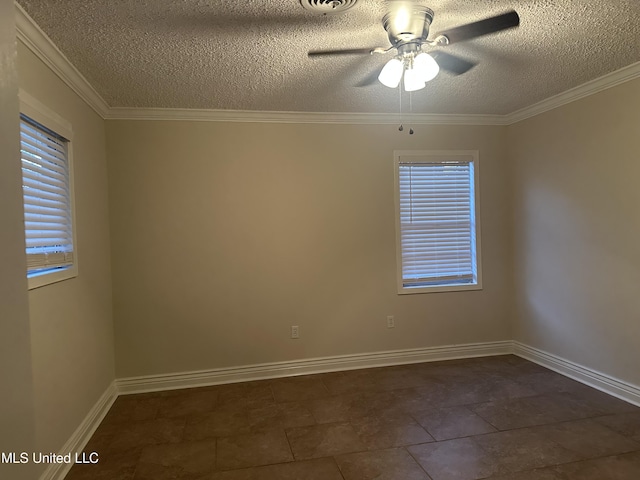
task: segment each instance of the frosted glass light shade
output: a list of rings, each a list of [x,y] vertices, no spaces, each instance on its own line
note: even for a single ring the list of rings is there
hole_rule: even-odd
[[[423,82],[427,82],[435,78],[439,72],[439,66],[433,57],[432,57],[426,53],[419,53],[414,59],[413,68],[417,73],[419,77]]]
[[[399,84],[402,77],[403,69],[404,69],[403,64],[399,59],[393,58],[384,66],[377,79],[384,85],[390,88],[396,88]]]
[[[420,72],[414,68],[405,71],[404,76],[404,87],[405,91],[409,92],[419,90],[426,87],[425,83],[420,76]]]

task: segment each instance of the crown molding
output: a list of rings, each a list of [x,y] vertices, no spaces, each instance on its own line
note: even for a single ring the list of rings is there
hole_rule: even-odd
[[[612,72],[561,93],[548,98],[535,104],[516,111],[504,116],[505,124],[510,125],[578,100],[615,86],[640,77],[640,61]]]
[[[345,124],[364,124],[379,125],[405,123],[416,125],[510,125],[631,80],[640,77],[640,61],[632,64],[532,105],[505,115],[485,114],[411,114],[385,113],[295,112],[227,110],[160,108],[110,107],[87,80],[18,4],[15,2],[17,37],[65,83],[105,120],[176,120],[263,123]]]
[[[104,119],[109,110],[109,106],[88,81],[65,56],[20,5],[14,2],[16,17],[16,24],[17,38],[21,41],[67,85],[99,115]]]
[[[375,124],[379,125],[404,123],[416,125],[505,125],[505,120],[503,115],[467,115],[445,114],[410,114],[384,113],[353,113],[331,112],[293,112],[193,109],[143,108],[129,108],[115,107],[109,109],[105,119],[114,120],[176,120],[230,122],[329,124]]]

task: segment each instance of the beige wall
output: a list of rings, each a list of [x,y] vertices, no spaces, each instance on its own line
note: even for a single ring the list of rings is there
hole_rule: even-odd
[[[79,277],[29,291],[29,300],[34,379],[37,448],[45,452],[56,451],[61,448],[114,379],[113,331],[111,301],[110,258],[104,121],[91,109],[23,45],[18,43],[18,66],[21,88],[71,123],[74,131],[73,153],[74,161],[77,244],[79,267]]]
[[[508,339],[510,289],[508,188],[506,184],[505,127],[417,126],[414,137],[392,126],[310,125],[151,121],[107,121],[117,372],[118,377],[168,373],[314,357]],[[483,278],[483,291],[398,296],[396,290],[395,232],[393,185],[393,149],[479,149],[480,157]],[[289,326],[300,325],[301,339],[289,339]],[[396,329],[386,329],[386,315],[396,316]]]
[[[509,128],[510,155],[514,163],[515,265],[518,304],[514,339],[640,386],[640,188],[638,182],[640,175],[640,80],[634,80],[519,123]]]
[[[2,386],[0,398],[0,452],[32,451],[35,445],[32,377],[28,303],[26,288],[26,259],[24,253],[24,228],[19,147],[18,110],[18,79],[13,4],[12,0],[0,0],[0,226],[0,306],[0,382]],[[0,479],[31,480],[35,475],[33,465],[13,465],[0,463]]]

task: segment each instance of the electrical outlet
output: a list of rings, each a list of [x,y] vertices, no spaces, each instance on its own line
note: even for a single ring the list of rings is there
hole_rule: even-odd
[[[393,328],[395,327],[395,323],[394,316],[387,316],[387,328]]]
[[[299,326],[295,325],[297,326],[291,326],[291,338],[294,339],[298,339],[299,337]]]

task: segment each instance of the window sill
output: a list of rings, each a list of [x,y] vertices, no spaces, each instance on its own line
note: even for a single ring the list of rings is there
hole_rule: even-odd
[[[77,267],[73,266],[65,269],[53,272],[45,272],[28,277],[28,290],[31,290],[48,285],[66,280],[72,278],[77,277]]]
[[[400,295],[435,293],[452,292],[465,291],[482,290],[482,286],[481,283],[474,283],[476,284],[452,285],[422,286],[416,287],[409,287],[399,286],[398,293]]]

